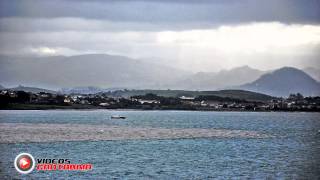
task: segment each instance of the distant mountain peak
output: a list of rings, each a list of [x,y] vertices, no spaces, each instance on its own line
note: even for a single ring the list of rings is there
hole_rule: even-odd
[[[295,71],[296,72],[300,72],[305,73],[303,71],[294,67],[286,66],[283,67],[278,69],[272,72],[290,72]]]
[[[263,75],[255,81],[241,86],[242,89],[263,93],[275,96],[287,96],[292,93],[301,93],[307,96],[314,96],[320,94],[320,84],[315,80],[303,71],[293,67],[283,67],[274,71]]]

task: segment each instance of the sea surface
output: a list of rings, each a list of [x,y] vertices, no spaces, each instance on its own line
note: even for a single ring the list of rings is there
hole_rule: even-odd
[[[113,178],[128,179],[267,179],[320,179],[320,113],[255,112],[209,112],[187,111],[158,111],[96,110],[56,110],[34,111],[11,111],[0,111],[0,123],[35,123],[52,123],[99,124],[132,127],[177,128],[209,128],[235,130],[247,130],[261,132],[271,136],[267,138],[246,138],[242,137],[226,138],[205,138],[161,140],[126,140],[104,141],[89,141],[30,143],[0,144],[0,179],[80,179],[109,179]],[[50,171],[40,172],[35,170],[31,173],[26,175],[18,174],[14,168],[13,162],[16,155],[22,152],[31,153],[35,158],[68,158],[74,163],[93,163],[93,170],[84,172],[74,171]],[[125,120],[110,119],[110,115],[118,115],[127,116]]]

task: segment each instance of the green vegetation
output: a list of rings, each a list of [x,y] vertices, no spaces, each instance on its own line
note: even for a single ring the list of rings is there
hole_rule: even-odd
[[[128,97],[126,98],[133,96],[149,94],[154,94],[158,96],[169,97],[178,97],[185,96],[192,97],[203,96],[214,95],[212,96],[227,97],[237,99],[244,99],[248,101],[259,101],[264,102],[269,101],[276,98],[264,94],[247,91],[241,90],[232,90],[210,91],[196,91],[176,90],[117,90],[117,91],[102,93],[108,96],[115,97]]]

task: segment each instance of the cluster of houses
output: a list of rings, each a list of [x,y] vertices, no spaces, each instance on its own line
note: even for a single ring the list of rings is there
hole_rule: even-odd
[[[51,104],[68,106],[77,105],[86,105],[86,107],[90,106],[100,108],[121,108],[144,109],[179,109],[202,110],[222,110],[265,111],[274,111],[278,110],[289,111],[320,111],[320,97],[304,97],[300,94],[293,94],[286,98],[279,98],[264,102],[240,100],[242,101],[229,99],[225,100],[217,99],[219,100],[212,100],[200,99],[196,97],[181,96],[179,97],[165,97],[154,95],[150,95],[134,96],[126,98],[122,97],[109,97],[103,93],[91,94],[53,94],[44,92],[34,93],[27,93],[22,91],[0,90],[1,102],[14,103],[45,104]]]
[[[202,107],[202,109],[215,110],[243,110],[266,111],[278,110],[289,111],[320,111],[320,97],[304,97],[300,93],[296,94],[292,94],[287,98],[276,98],[266,102],[252,101],[244,101],[240,102],[230,101],[216,101],[208,100],[196,101],[196,98],[192,97],[186,97],[184,96],[180,97],[182,103],[187,104],[193,106]]]

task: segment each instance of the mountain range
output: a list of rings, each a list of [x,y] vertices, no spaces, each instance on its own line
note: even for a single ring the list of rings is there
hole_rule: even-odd
[[[287,96],[291,93],[301,92],[304,95],[320,95],[320,91],[318,79],[320,79],[320,70],[313,67],[303,69],[304,71],[291,67],[287,67],[270,71],[263,71],[246,66],[238,67],[232,69],[215,72],[205,72],[193,73],[177,68],[150,62],[143,60],[133,59],[128,57],[103,54],[87,54],[89,55],[65,56],[39,57],[33,58],[29,57],[19,58],[0,56],[0,84],[11,85],[21,84],[29,86],[62,88],[61,92],[70,93],[93,93],[115,89],[168,89],[201,90],[236,89],[248,90],[268,94],[274,96]]]
[[[182,70],[166,66],[137,60],[122,56],[118,56],[102,54],[89,54],[91,55],[65,56],[42,57],[32,58],[22,58],[0,57],[0,83],[13,84],[25,84],[35,86],[67,87],[95,86],[108,87],[131,88],[160,88],[162,83],[175,81],[180,78],[186,77],[188,73]]]

